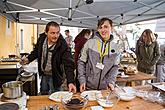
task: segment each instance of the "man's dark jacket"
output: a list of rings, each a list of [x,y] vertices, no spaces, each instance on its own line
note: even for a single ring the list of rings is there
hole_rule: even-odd
[[[56,43],[56,45],[52,53],[52,58],[51,62],[52,66],[52,73],[53,83],[55,88],[60,87],[64,80],[63,73],[64,73],[63,68],[64,67],[68,85],[70,83],[74,83],[74,62],[73,57],[69,48],[65,40],[62,36],[61,33]],[[43,49],[42,49],[44,41],[46,37],[46,36],[43,32],[38,39],[34,49],[28,57],[28,59],[30,62],[36,59],[37,57],[38,61],[38,70],[40,75],[44,75],[44,74],[41,68],[41,64],[42,52]]]

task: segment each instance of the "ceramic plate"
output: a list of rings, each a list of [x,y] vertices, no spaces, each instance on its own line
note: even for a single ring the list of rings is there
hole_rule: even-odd
[[[59,92],[55,92],[50,95],[49,98],[50,99],[57,102],[61,102],[61,99],[65,96],[67,95],[69,97],[67,98],[72,97],[73,93],[72,92],[64,91],[57,91]]]
[[[87,97],[89,101],[95,101],[96,99],[96,92],[99,92],[96,90],[91,90],[89,91],[85,91],[81,93],[81,96],[85,97],[87,95],[89,96]]]
[[[20,75],[23,77],[29,77],[33,75],[33,73],[25,72],[24,72]]]

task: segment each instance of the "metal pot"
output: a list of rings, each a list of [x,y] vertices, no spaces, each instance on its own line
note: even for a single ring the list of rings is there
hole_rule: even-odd
[[[18,98],[22,96],[23,94],[23,85],[24,83],[20,81],[9,81],[11,82],[7,82],[2,85],[3,92],[4,94],[3,93],[4,97],[9,98]]]

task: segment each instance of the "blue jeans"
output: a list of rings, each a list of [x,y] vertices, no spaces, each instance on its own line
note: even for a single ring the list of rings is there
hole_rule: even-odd
[[[53,81],[52,76],[48,76],[48,74],[46,77],[44,74],[41,78],[41,85],[40,83],[41,87],[40,89],[41,95],[48,95],[53,93],[54,92],[60,91],[63,89],[60,87],[58,88],[54,88],[53,83]]]

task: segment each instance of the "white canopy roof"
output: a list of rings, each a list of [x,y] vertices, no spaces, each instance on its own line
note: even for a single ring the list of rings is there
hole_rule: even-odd
[[[22,23],[30,23],[45,24],[50,21],[55,21],[61,24],[62,25],[69,26],[84,27],[95,28],[97,24],[98,19],[105,17],[112,19],[115,25],[126,24],[142,21],[154,19],[161,18],[165,17],[165,0],[0,0],[0,12],[7,16],[9,18]]]

